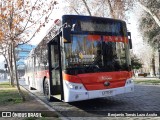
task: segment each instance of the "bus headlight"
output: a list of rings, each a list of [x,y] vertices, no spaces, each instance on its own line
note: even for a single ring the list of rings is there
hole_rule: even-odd
[[[133,84],[133,79],[129,79],[126,81],[126,85]]]
[[[70,89],[79,90],[85,90],[84,86],[83,85],[83,84],[78,83],[74,83],[66,81],[65,82],[66,86]]]

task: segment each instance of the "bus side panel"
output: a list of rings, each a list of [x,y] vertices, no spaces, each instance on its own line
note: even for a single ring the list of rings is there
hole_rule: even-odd
[[[41,70],[43,71],[39,71],[35,72],[35,79],[36,83],[35,81],[36,85],[36,89],[41,92],[43,93],[43,82],[44,78],[48,79],[49,77],[49,70]]]

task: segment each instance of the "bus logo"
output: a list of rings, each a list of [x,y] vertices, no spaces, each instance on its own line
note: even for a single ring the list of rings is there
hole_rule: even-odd
[[[104,86],[110,86],[110,83],[108,81],[104,83]]]
[[[112,80],[112,77],[106,76],[101,76],[101,80]]]
[[[108,81],[112,80],[112,77],[106,76],[102,76],[98,77],[98,82],[104,81]]]

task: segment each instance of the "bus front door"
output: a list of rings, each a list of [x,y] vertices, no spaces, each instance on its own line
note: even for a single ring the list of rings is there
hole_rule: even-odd
[[[62,77],[61,62],[60,46],[59,38],[60,39],[59,37],[55,37],[48,45],[49,47],[48,51],[49,55],[48,53],[49,57],[49,65],[50,81],[50,91],[52,97],[53,95],[53,97],[58,99],[63,100],[63,88]]]

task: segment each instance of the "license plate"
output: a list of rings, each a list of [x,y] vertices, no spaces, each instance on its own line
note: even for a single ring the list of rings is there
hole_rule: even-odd
[[[113,91],[111,90],[107,91],[102,91],[102,96],[109,96],[113,95]]]

